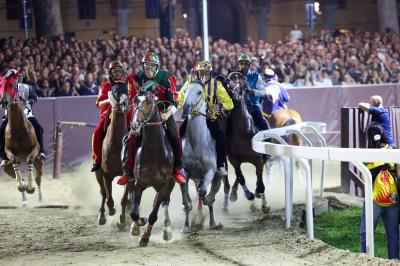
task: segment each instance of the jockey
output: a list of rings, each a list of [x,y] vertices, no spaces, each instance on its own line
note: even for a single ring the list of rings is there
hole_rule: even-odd
[[[224,167],[225,165],[227,151],[226,144],[226,136],[224,132],[220,127],[216,116],[223,110],[229,110],[233,109],[234,105],[232,101],[221,82],[211,77],[212,65],[207,61],[203,61],[195,66],[194,73],[195,80],[201,81],[203,85],[204,94],[207,95],[207,103],[208,109],[207,122],[207,126],[212,136],[216,143],[217,161],[217,172],[221,175],[227,176],[228,174]],[[181,108],[185,97],[185,91],[190,83],[189,79],[183,86],[179,92],[178,100],[180,109]],[[181,126],[180,131],[182,137],[184,136],[186,129],[187,119],[186,117]]]
[[[125,83],[126,79],[125,72],[122,64],[118,61],[114,61],[109,64],[109,81],[101,83],[99,89],[99,93],[98,97],[96,101],[96,106],[101,109],[101,117],[96,128],[95,128],[92,139],[93,161],[93,166],[90,172],[95,172],[100,169],[102,160],[102,145],[104,138],[106,134],[107,128],[110,123],[111,107],[110,103],[110,99],[108,99],[108,92],[112,91],[113,86],[118,83]],[[132,90],[128,90],[129,98],[130,103],[135,94]],[[127,120],[128,126],[130,121],[132,113],[129,109],[127,116]]]
[[[159,92],[155,95],[159,100],[169,102],[163,106],[160,106],[161,117],[166,126],[166,134],[171,145],[174,155],[174,169],[172,174],[177,182],[181,184],[186,183],[186,181],[182,173],[182,156],[181,141],[173,115],[176,111],[176,100],[177,96],[176,89],[176,77],[167,71],[160,70],[160,63],[158,55],[149,51],[142,59],[142,68],[137,75],[133,73],[128,77],[128,89],[135,88],[135,91],[139,90],[145,83],[151,80],[156,81]],[[130,132],[123,138],[122,162],[124,175],[116,182],[121,185],[126,184],[129,179],[133,178],[134,162],[139,137]]]
[[[288,93],[286,89],[277,82],[275,78],[275,74],[273,70],[267,68],[264,72],[265,82],[266,80],[265,87],[265,94],[264,98],[263,107],[264,116],[270,117],[272,113],[280,109],[287,109],[286,102],[289,102],[290,98]]]
[[[239,70],[241,71],[242,75],[246,77],[246,95],[245,93],[246,100],[246,104],[249,112],[252,116],[254,121],[255,126],[260,130],[265,130],[269,128],[268,124],[266,120],[262,115],[261,106],[262,98],[265,94],[265,86],[259,73],[250,70],[251,60],[250,56],[246,54],[241,54],[238,59]]]
[[[37,139],[39,143],[40,147],[38,158],[45,161],[46,157],[44,152],[43,141],[43,129],[38,121],[34,116],[32,110],[32,105],[37,102],[38,98],[36,94],[35,89],[30,85],[19,82],[18,81],[20,74],[16,69],[10,69],[2,79],[1,77],[0,85],[2,93],[7,93],[7,90],[10,90],[17,82],[17,93],[20,98],[23,102],[25,106],[24,113],[34,128]],[[5,165],[8,159],[4,151],[5,147],[5,130],[8,122],[7,111],[5,107],[5,112],[2,123],[0,127],[0,157],[2,160],[1,167]]]

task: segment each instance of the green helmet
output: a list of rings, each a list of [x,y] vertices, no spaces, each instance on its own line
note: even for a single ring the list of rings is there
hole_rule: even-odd
[[[250,64],[252,63],[251,58],[249,55],[245,54],[241,54],[238,59],[237,61],[239,62],[242,61],[248,62]]]
[[[112,69],[119,68],[123,68],[123,66],[121,62],[119,61],[112,61],[111,63],[110,61],[109,68],[108,68],[110,72]]]

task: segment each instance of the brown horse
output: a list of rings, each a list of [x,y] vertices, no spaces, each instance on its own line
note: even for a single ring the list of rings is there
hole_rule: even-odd
[[[26,116],[23,110],[25,106],[24,100],[19,97],[16,88],[12,88],[13,94],[3,93],[2,98],[2,103],[6,105],[8,117],[8,123],[5,132],[5,152],[10,161],[5,166],[4,171],[10,176],[17,179],[18,185],[18,189],[22,194],[22,206],[26,205],[26,200],[25,191],[29,194],[34,193],[35,189],[32,184],[33,180],[33,169],[35,166],[36,174],[35,180],[38,187],[39,201],[40,203],[42,200],[41,187],[41,178],[43,174],[43,162],[39,159],[37,157],[39,153],[39,144],[33,126]],[[25,185],[19,168],[20,162],[25,162],[28,166],[28,184]]]
[[[273,128],[277,128],[291,125],[295,124],[300,123],[302,122],[302,118],[298,112],[292,109],[281,109],[272,113],[272,114],[268,119],[269,125]],[[294,136],[288,136],[288,143],[294,145],[301,145],[301,141],[299,137],[296,135],[292,135]]]
[[[102,162],[101,167],[95,174],[100,187],[100,191],[102,196],[101,208],[100,206],[98,221],[100,225],[104,225],[106,223],[105,212],[105,205],[106,201],[109,209],[109,215],[111,216],[115,214],[114,201],[112,197],[112,182],[115,176],[122,175],[121,150],[122,150],[122,140],[127,131],[126,118],[126,114],[129,109],[129,104],[128,93],[126,84],[113,85],[111,93],[109,93],[109,97],[112,108],[110,125],[109,125],[103,142],[102,151]]]
[[[228,77],[230,85],[229,93],[234,102],[234,107],[230,114],[228,121],[227,133],[228,139],[228,158],[235,170],[236,178],[234,185],[233,184],[230,200],[235,202],[237,198],[237,194],[238,182],[241,185],[248,200],[254,200],[254,197],[261,198],[262,202],[261,207],[263,212],[268,212],[269,210],[265,197],[265,187],[263,181],[263,167],[266,158],[252,149],[252,144],[251,140],[256,133],[256,130],[253,119],[247,108],[244,95],[244,78],[240,72],[232,72]],[[241,164],[247,162],[253,164],[256,168],[256,174],[257,178],[255,194],[249,191],[246,185],[245,178],[241,170]],[[225,195],[224,197],[223,208],[227,212],[229,188],[229,182],[226,177],[224,180],[224,189]]]
[[[137,148],[134,171],[135,181],[134,190],[133,209],[131,215],[133,222],[131,226],[131,234],[135,236],[140,235],[140,227],[146,224],[147,220],[139,216],[139,208],[143,191],[149,187],[153,187],[156,191],[156,195],[151,213],[148,219],[148,225],[138,244],[143,247],[148,245],[154,223],[156,222],[159,208],[162,202],[165,209],[165,216],[163,234],[164,240],[170,240],[172,236],[171,223],[169,218],[168,207],[171,193],[175,184],[175,180],[172,176],[173,164],[174,157],[172,152],[172,148],[168,140],[161,118],[156,101],[152,92],[147,91],[144,96],[137,96],[134,101],[135,110],[133,115],[132,126],[140,131],[142,143],[141,147]]]

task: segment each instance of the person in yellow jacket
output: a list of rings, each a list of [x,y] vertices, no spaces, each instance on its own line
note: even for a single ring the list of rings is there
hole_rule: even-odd
[[[207,119],[207,125],[216,144],[217,160],[217,169],[218,174],[227,176],[227,172],[225,166],[227,150],[226,145],[226,136],[224,132],[220,127],[217,119],[222,110],[229,110],[233,109],[234,105],[230,97],[223,86],[222,83],[211,77],[212,65],[207,61],[202,61],[193,68],[192,79],[202,82],[205,95],[206,95],[208,108]],[[179,108],[181,108],[185,97],[185,92],[191,81],[188,79],[179,92],[178,99]],[[180,128],[180,134],[183,139],[186,130],[187,118],[185,118]]]

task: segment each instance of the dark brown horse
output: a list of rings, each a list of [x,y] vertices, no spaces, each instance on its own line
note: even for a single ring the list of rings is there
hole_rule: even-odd
[[[265,212],[269,211],[265,197],[265,187],[263,181],[263,168],[265,161],[265,157],[257,152],[253,151],[251,141],[256,132],[256,130],[253,119],[247,108],[244,96],[244,79],[241,73],[237,72],[232,72],[228,77],[230,85],[230,95],[234,102],[234,107],[230,114],[228,121],[227,133],[228,139],[228,158],[235,170],[236,178],[235,182],[232,188],[231,201],[236,201],[237,197],[237,187],[239,182],[242,187],[248,200],[254,200],[254,197],[261,198],[262,202],[261,209]],[[249,191],[243,174],[241,170],[241,164],[247,162],[253,164],[256,168],[256,174],[257,178],[255,194]],[[229,185],[227,178],[224,181],[225,186],[224,190],[225,194],[223,206],[224,210],[227,210],[228,203]]]
[[[8,93],[3,93],[2,98],[2,103],[6,105],[8,116],[8,123],[5,132],[5,152],[9,160],[4,169],[5,172],[12,177],[16,178],[18,185],[18,189],[22,194],[22,205],[26,205],[26,200],[25,191],[30,194],[34,193],[35,189],[33,186],[33,169],[35,166],[36,172],[35,180],[38,187],[39,201],[42,202],[41,185],[41,178],[43,174],[43,162],[39,159],[37,157],[39,153],[39,144],[33,126],[24,113],[24,109],[25,105],[24,100],[19,97],[16,88],[12,88],[13,96]],[[28,166],[28,183],[26,186],[25,184],[18,166],[24,161]]]
[[[112,197],[112,182],[115,176],[122,175],[122,167],[121,158],[122,140],[127,131],[126,118],[126,114],[129,109],[129,102],[126,84],[114,85],[109,96],[112,108],[110,125],[109,125],[103,142],[102,151],[102,161],[101,168],[95,173],[98,182],[100,186],[100,190],[102,198],[101,206],[99,211],[100,213],[98,219],[100,225],[104,225],[106,223],[105,212],[105,204],[106,202],[109,209],[109,215],[114,215],[116,211],[114,207],[114,201]]]
[[[158,211],[162,202],[165,209],[165,216],[163,234],[164,240],[170,240],[172,236],[172,231],[170,227],[170,222],[168,208],[171,193],[175,184],[175,180],[172,176],[173,164],[174,159],[172,149],[167,137],[161,118],[157,103],[152,92],[148,91],[144,95],[136,97],[134,101],[135,110],[133,115],[132,126],[140,131],[142,143],[136,153],[134,172],[135,180],[134,190],[133,209],[131,215],[133,222],[131,226],[131,234],[135,236],[140,235],[140,226],[146,225],[147,219],[139,217],[139,208],[143,191],[149,187],[153,187],[157,191],[153,207],[148,219],[148,225],[139,242],[142,247],[147,246],[152,232],[153,226],[157,220]]]

